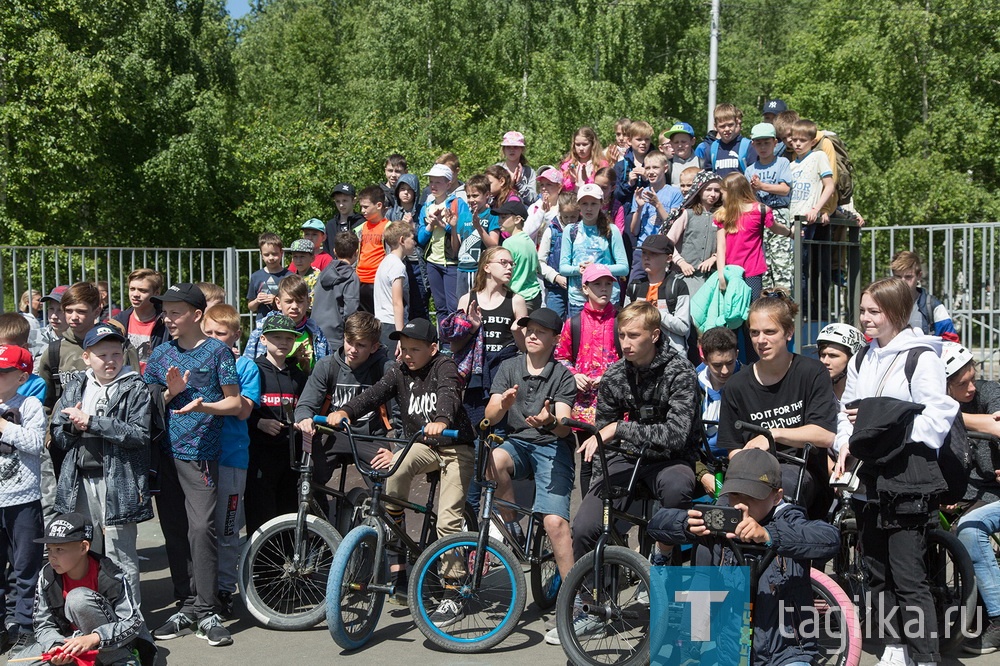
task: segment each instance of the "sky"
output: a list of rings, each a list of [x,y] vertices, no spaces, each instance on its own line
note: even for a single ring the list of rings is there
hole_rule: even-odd
[[[234,18],[239,18],[249,12],[249,0],[227,0],[226,5],[230,15]]]

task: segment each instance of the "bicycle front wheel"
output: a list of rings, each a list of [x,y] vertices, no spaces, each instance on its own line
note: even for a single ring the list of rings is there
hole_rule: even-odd
[[[535,531],[531,553],[533,561],[530,570],[530,578],[533,600],[540,610],[547,611],[555,605],[561,583],[561,579],[553,553],[551,541],[543,526],[539,525]]]
[[[507,546],[492,538],[488,540],[483,558],[480,584],[476,587],[472,576],[479,534],[474,532],[464,532],[439,539],[426,549],[417,560],[409,584],[409,605],[415,624],[433,644],[451,652],[464,653],[483,651],[501,643],[515,628],[525,606],[526,585],[519,561]]]
[[[388,564],[385,558],[379,556],[377,544],[378,534],[373,527],[362,525],[353,529],[345,537],[333,561],[327,588],[326,616],[329,630],[334,641],[344,650],[352,650],[363,646],[369,639],[378,624],[385,598],[384,594],[371,590],[370,586],[376,582],[376,574],[381,566],[383,581],[388,579]]]
[[[818,653],[815,663],[819,665],[842,666],[859,666],[862,650],[862,636],[856,608],[854,604],[842,588],[832,579],[824,573],[816,569],[810,569],[815,615],[811,619],[818,634]]]
[[[928,532],[927,547],[927,565],[928,579],[938,618],[939,649],[942,654],[958,647],[966,639],[963,631],[969,628],[975,617],[976,610],[976,587],[974,566],[964,546],[955,535],[940,529],[933,529]]]
[[[603,551],[602,584],[596,587],[593,577],[596,553],[592,551],[583,556],[574,566],[562,584],[558,595],[556,619],[560,644],[572,664],[619,664],[627,666],[647,665],[650,660],[649,562],[631,549],[610,545]]]

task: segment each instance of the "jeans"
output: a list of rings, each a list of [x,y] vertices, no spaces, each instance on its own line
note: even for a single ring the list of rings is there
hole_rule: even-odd
[[[3,578],[4,606],[8,603],[7,597],[13,598],[14,618],[6,618],[7,627],[16,623],[22,631],[33,632],[33,612],[36,583],[43,560],[43,545],[34,543],[35,539],[41,538],[43,534],[42,514],[40,501],[36,500],[24,504],[9,506],[0,508],[0,571],[6,570],[8,562],[12,570],[11,576]]]
[[[422,265],[423,260],[417,261],[408,259],[405,263],[408,278],[409,290],[409,300],[408,305],[410,319],[423,318],[428,318],[428,290]]]
[[[457,266],[444,266],[427,262],[426,267],[431,291],[434,301],[438,326],[440,335],[440,322],[448,315],[457,309]]]
[[[545,301],[545,307],[554,310],[561,318],[566,318],[567,312],[567,289],[549,284],[546,294]]]
[[[957,535],[967,550],[973,562],[978,589],[990,618],[1000,616],[1000,570],[993,549],[990,535],[1000,531],[1000,500],[990,504],[982,506],[964,515],[960,520],[957,527]]]

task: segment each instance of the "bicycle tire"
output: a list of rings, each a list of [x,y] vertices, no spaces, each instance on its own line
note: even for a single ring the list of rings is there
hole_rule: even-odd
[[[630,548],[609,545],[604,551],[605,585],[602,590],[594,590],[590,579],[594,567],[595,551],[588,552],[576,563],[562,583],[557,599],[556,618],[560,644],[572,664],[643,666],[650,662],[650,615],[648,600],[644,603],[640,596],[644,591],[648,596],[650,580],[649,562]],[[573,630],[576,597],[594,600],[595,604],[608,605],[619,618],[604,624],[603,631],[587,637],[577,636]],[[613,656],[616,651],[624,652],[618,658]]]
[[[333,561],[327,587],[326,617],[329,631],[336,644],[346,650],[358,649],[367,643],[378,624],[385,599],[384,593],[367,591],[367,586],[376,579],[378,531],[367,525],[360,525],[346,535]],[[384,580],[388,574],[388,563],[383,556],[381,563]],[[362,589],[348,589],[353,585],[358,585]]]
[[[943,654],[959,647],[966,637],[964,632],[975,618],[977,599],[974,565],[963,544],[955,535],[940,529],[933,529],[928,532],[927,547],[927,570],[933,599],[938,616],[939,651]]]
[[[551,541],[543,525],[539,524],[535,531],[531,553],[533,560],[530,569],[530,581],[533,601],[541,611],[548,611],[555,605],[561,583],[561,579],[552,549]]]
[[[509,548],[497,540],[490,538],[487,543],[488,560],[479,589],[472,589],[470,571],[480,535],[476,532],[464,532],[439,539],[426,549],[417,560],[410,579],[408,601],[414,622],[427,639],[442,649],[456,653],[472,653],[490,649],[505,640],[516,627],[525,606],[526,586],[520,562]],[[451,626],[440,628],[434,625],[430,617],[444,599],[460,597],[464,612],[463,618]],[[443,560],[449,556],[464,563],[464,574],[459,583],[443,584],[439,570]]]
[[[337,501],[338,509],[338,514],[336,517],[336,523],[338,531],[344,536],[360,524],[363,516],[360,511],[361,508],[371,495],[366,487],[355,487],[348,491],[345,498]]]
[[[816,569],[811,569],[810,574],[816,614],[814,618],[814,628],[821,632],[818,638],[819,653],[814,663],[819,665],[844,666],[859,666],[862,654],[862,632],[855,605],[846,592],[828,575]]]
[[[296,562],[295,534],[297,514],[284,514],[265,523],[252,534],[245,547],[241,559],[242,599],[256,621],[266,628],[288,631],[305,630],[318,624],[324,617],[327,581],[335,554],[341,542],[340,534],[328,522],[314,515],[307,515],[305,524],[306,556],[303,562]]]

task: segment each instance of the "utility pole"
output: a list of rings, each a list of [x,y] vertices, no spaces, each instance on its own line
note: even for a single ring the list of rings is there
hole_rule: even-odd
[[[720,0],[712,0],[710,36],[710,53],[709,72],[708,91],[707,130],[712,130],[714,127],[714,109],[716,105],[717,72],[718,60],[718,44],[720,13]]]

